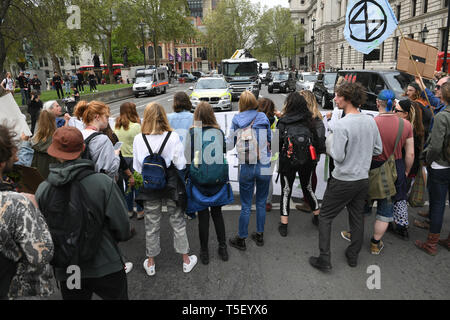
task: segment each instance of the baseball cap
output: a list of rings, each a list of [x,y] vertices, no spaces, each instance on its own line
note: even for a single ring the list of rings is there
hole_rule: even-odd
[[[80,157],[81,154],[84,150],[84,140],[82,134],[80,130],[74,127],[61,127],[56,130],[53,136],[52,144],[49,147],[47,151],[48,154],[53,157],[64,160],[74,160]]]

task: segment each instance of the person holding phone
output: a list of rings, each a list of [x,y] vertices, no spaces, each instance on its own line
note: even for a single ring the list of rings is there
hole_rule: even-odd
[[[40,96],[35,89],[31,93],[31,99],[28,105],[28,113],[30,114],[31,118],[31,132],[34,133],[35,128],[38,117],[40,112],[43,107],[43,103],[40,99]]]

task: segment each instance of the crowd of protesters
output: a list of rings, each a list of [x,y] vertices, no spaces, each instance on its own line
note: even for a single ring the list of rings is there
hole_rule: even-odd
[[[391,90],[382,90],[377,97],[378,114],[375,118],[359,111],[366,99],[365,89],[358,83],[339,82],[335,89],[335,110],[323,118],[311,91],[289,93],[280,112],[268,98],[257,99],[249,90],[242,93],[239,102],[239,111],[233,118],[229,133],[222,132],[211,106],[203,101],[191,115],[192,105],[186,92],[175,93],[172,113],[168,115],[160,104],[153,102],[146,106],[142,121],[138,116],[134,102],[123,102],[113,128],[109,127],[110,107],[99,101],[79,101],[73,115],[84,123],[84,130],[68,126],[69,115],[62,116],[61,108],[56,101],[45,102],[41,113],[39,95],[31,98],[33,139],[22,136],[22,146],[15,144],[16,139],[8,128],[0,125],[0,204],[5,211],[0,231],[0,262],[7,272],[0,276],[0,297],[13,299],[22,296],[52,294],[50,265],[54,266],[54,276],[59,283],[63,299],[91,299],[93,292],[105,299],[128,299],[127,275],[134,265],[125,261],[116,243],[131,239],[135,232],[130,226],[130,219],[144,220],[146,250],[141,263],[148,276],[156,275],[157,256],[161,253],[160,238],[162,206],[166,204],[173,235],[173,247],[181,255],[183,272],[188,273],[197,265],[197,258],[189,244],[186,228],[186,216],[198,218],[200,244],[199,259],[206,266],[209,262],[209,218],[211,214],[217,237],[217,250],[222,261],[229,260],[228,246],[245,251],[248,237],[260,247],[264,246],[266,211],[272,210],[273,177],[279,174],[281,189],[279,234],[288,237],[288,222],[293,185],[298,173],[304,199],[296,208],[313,213],[312,224],[318,228],[320,254],[309,259],[312,266],[323,271],[331,270],[331,228],[334,218],[346,207],[349,213],[349,229],[340,233],[350,244],[345,253],[349,266],[355,267],[363,245],[364,215],[371,211],[373,203],[377,201],[376,218],[369,249],[372,254],[380,254],[384,246],[382,238],[388,229],[404,240],[408,239],[408,192],[424,179],[426,167],[430,206],[429,211],[421,214],[427,219],[414,224],[430,230],[426,241],[416,241],[414,245],[432,255],[437,254],[439,244],[450,250],[450,236],[440,240],[446,198],[450,182],[450,101],[450,77],[442,77],[438,82],[434,93],[427,89],[419,78],[408,86],[404,100],[397,101]],[[85,219],[92,229],[80,234],[94,235],[74,248],[73,255],[65,256],[60,244],[64,230],[56,223],[68,202],[68,211],[90,212]],[[226,152],[236,149],[239,166],[239,191],[241,210],[236,234],[227,240],[222,207],[235,201],[229,181]],[[18,160],[37,169],[44,179],[34,195],[19,193],[13,180],[7,177]],[[314,192],[317,184],[316,168],[321,156],[330,158],[330,175],[321,206]],[[67,288],[65,268],[68,260],[76,257],[82,268],[81,290]],[[392,188],[375,193],[376,177],[387,175]],[[249,235],[252,199],[256,194],[256,230]],[[324,121],[328,121],[329,134],[326,139]],[[57,200],[55,194],[61,194],[68,198]],[[74,202],[82,194],[84,201]],[[72,188],[79,190],[78,194],[71,193]],[[138,187],[138,176],[142,181]]]

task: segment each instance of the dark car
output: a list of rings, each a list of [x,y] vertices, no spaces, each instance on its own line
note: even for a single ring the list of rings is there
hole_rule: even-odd
[[[193,75],[189,73],[183,73],[178,76],[178,79],[184,78],[185,80],[185,82],[195,82],[197,79],[198,78]]]
[[[279,92],[283,92],[294,91],[296,90],[296,84],[295,73],[291,72],[276,72],[272,73],[273,77],[269,84],[268,89],[268,93],[273,93],[274,90],[279,90]]]
[[[268,86],[271,81],[272,81],[273,75],[273,71],[268,71],[266,74],[265,78],[264,79],[263,83]]]
[[[376,102],[377,95],[384,89],[392,90],[395,94],[397,99],[404,99],[404,94],[407,88],[408,84],[415,81],[414,76],[398,70],[342,70],[337,73],[336,82],[338,81],[340,77],[343,77],[345,81],[352,82],[359,82],[366,88],[367,100],[365,104],[360,107],[363,109],[377,111]],[[431,80],[424,79],[424,83],[432,92],[434,89],[434,84]]]
[[[192,74],[194,76],[198,79],[200,79],[200,78],[205,76],[205,74],[203,72],[199,71],[193,71]]]
[[[336,80],[337,76],[337,72],[329,72],[325,73],[320,73],[317,80],[314,85],[313,92],[317,100],[321,105],[323,110],[328,108],[332,109],[333,107],[332,99],[334,98],[334,87]]]

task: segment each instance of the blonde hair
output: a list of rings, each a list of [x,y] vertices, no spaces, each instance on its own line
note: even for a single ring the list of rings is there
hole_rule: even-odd
[[[198,122],[202,122],[202,127],[212,127],[217,129],[221,129],[217,122],[214,112],[210,104],[206,102],[201,102],[196,108],[194,114],[194,123],[198,121]]]
[[[144,116],[141,130],[144,134],[148,135],[153,134],[157,135],[162,134],[167,131],[173,131],[173,129],[171,128],[164,109],[161,105],[155,102],[152,102],[147,105],[144,111]]]
[[[54,114],[53,113],[46,110],[42,110],[39,116],[37,130],[33,138],[33,142],[36,143],[43,141],[48,141],[48,139],[52,138],[53,135],[57,128],[56,127],[56,118]]]
[[[320,111],[319,110],[318,105],[316,99],[314,95],[311,91],[307,90],[301,90],[300,93],[305,99],[306,100],[308,109],[310,110],[313,115],[313,118],[318,118],[323,121],[323,117]],[[322,98],[325,99],[325,97]]]
[[[77,119],[82,119],[84,124],[89,124],[94,120],[96,115],[100,115],[101,116],[105,115],[109,117],[110,115],[110,110],[108,106],[104,103],[100,101],[93,101],[89,102],[85,101],[80,101],[75,107],[74,114]]]
[[[258,108],[258,104],[256,98],[253,93],[247,90],[243,92],[242,92],[240,96],[239,103],[239,112],[241,112],[249,110],[255,110]]]

